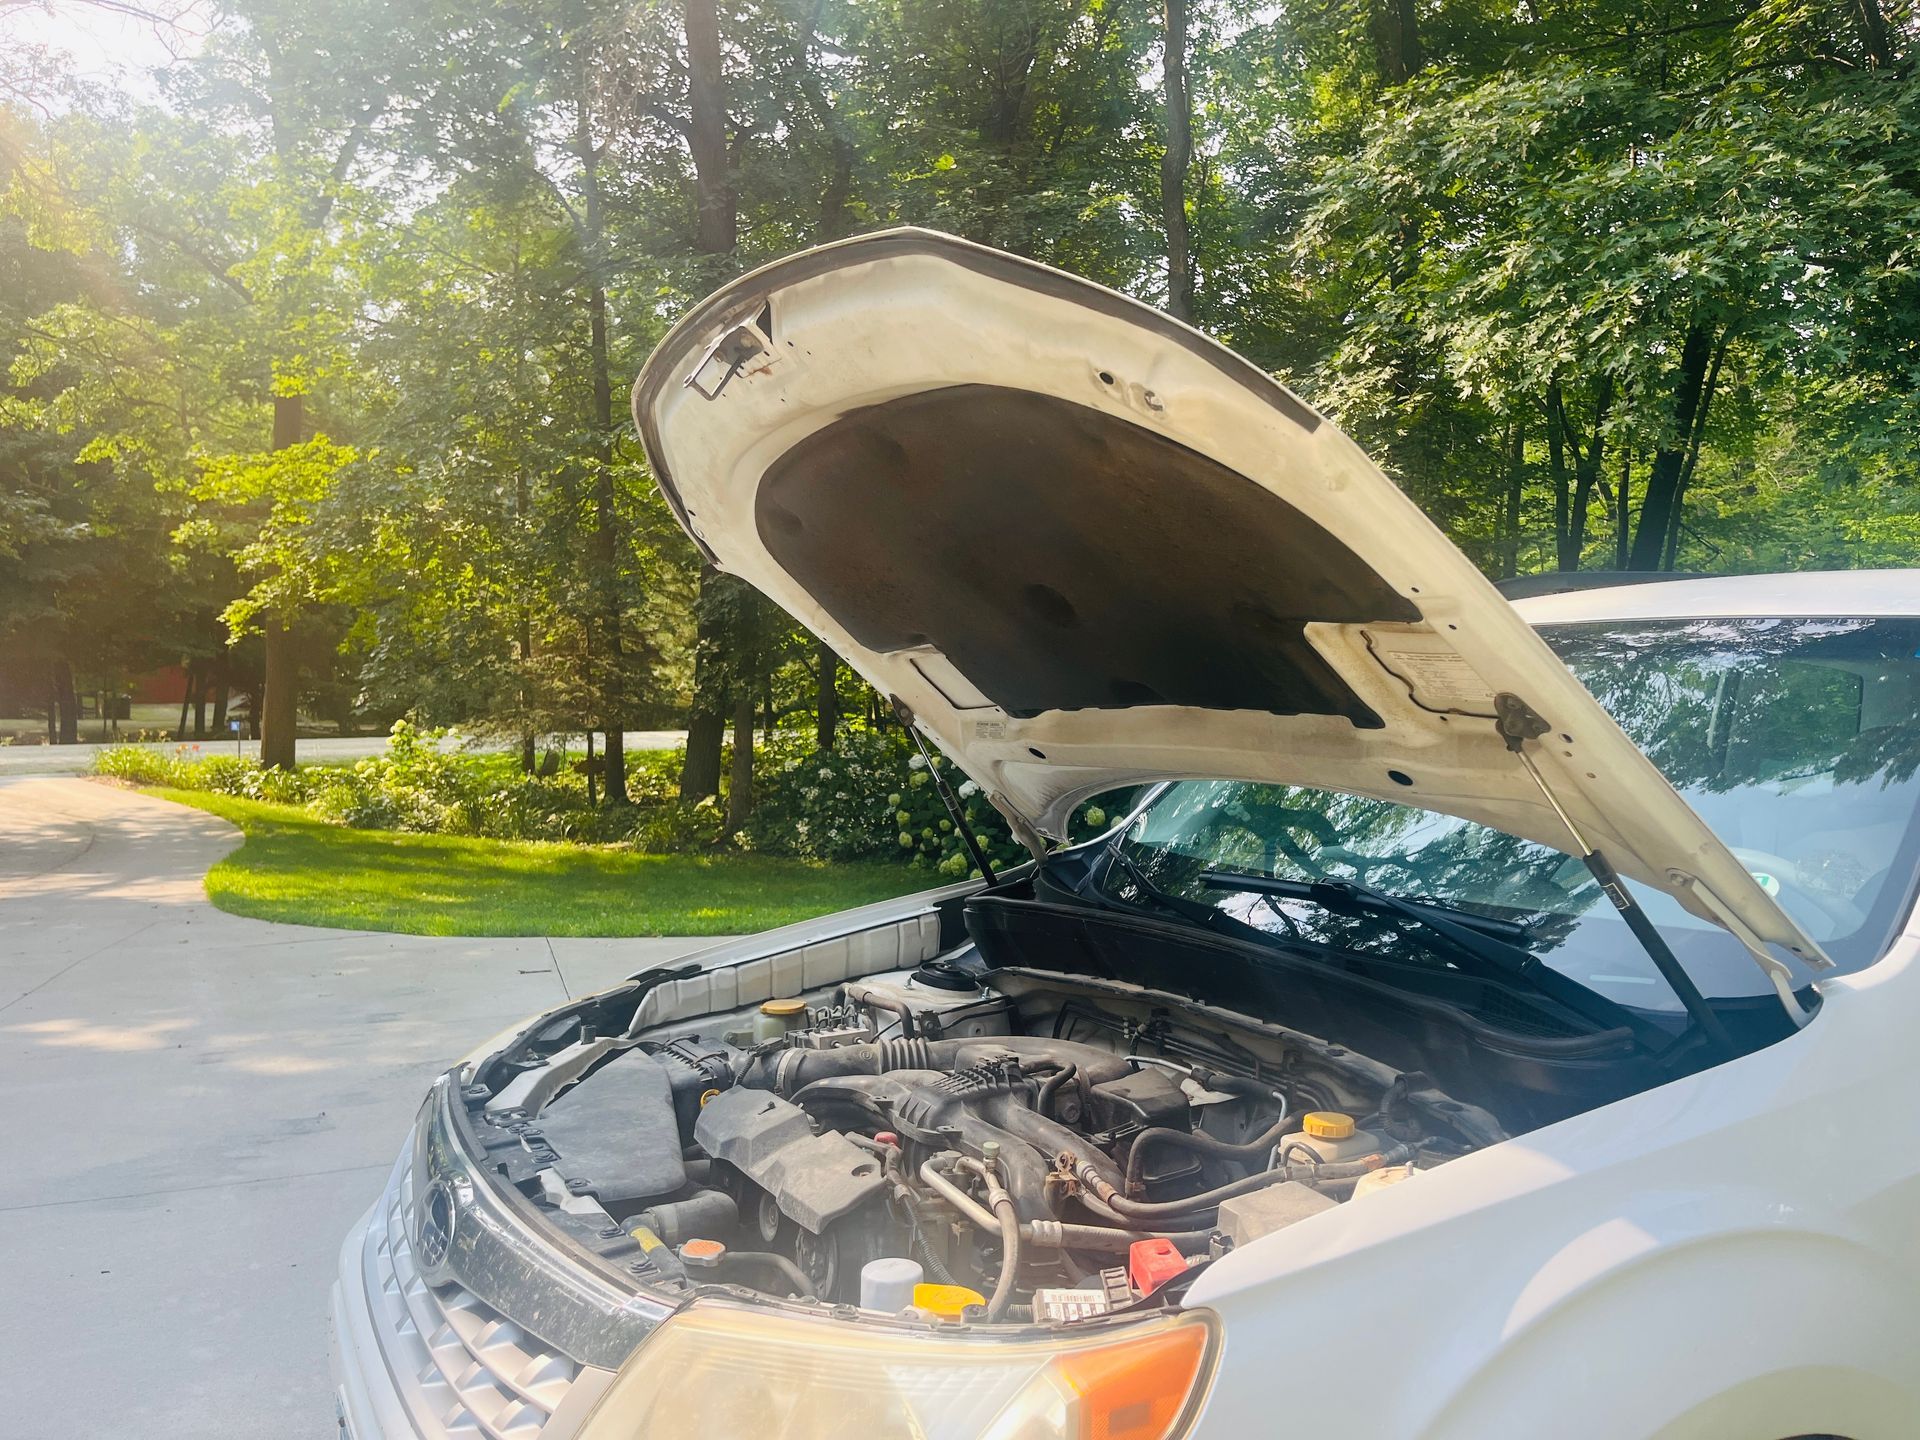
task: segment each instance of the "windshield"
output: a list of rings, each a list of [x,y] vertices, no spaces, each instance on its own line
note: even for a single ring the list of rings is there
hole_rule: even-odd
[[[1878,954],[1906,913],[1914,877],[1920,761],[1920,622],[1887,620],[1716,619],[1619,622],[1543,628],[1543,637],[1758,880],[1843,969],[1863,967]],[[1526,945],[1555,969],[1621,1003],[1644,1009],[1678,1009],[1678,1001],[1577,858],[1464,820],[1388,802],[1300,787],[1225,781],[1189,781],[1167,786],[1116,840],[1131,866],[1111,866],[1100,882],[1111,899],[1141,903],[1141,879],[1164,893],[1204,902],[1267,932],[1342,948],[1404,955],[1418,938],[1375,918],[1331,914],[1310,900],[1237,892],[1201,882],[1204,871],[1230,871],[1295,880],[1342,879],[1527,926]],[[1634,892],[1705,995],[1727,997],[1762,993],[1766,984],[1738,942],[1659,892],[1635,885]]]

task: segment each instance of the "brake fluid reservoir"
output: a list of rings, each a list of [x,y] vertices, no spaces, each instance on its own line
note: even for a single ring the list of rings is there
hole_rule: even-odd
[[[1357,1129],[1352,1116],[1332,1111],[1312,1111],[1301,1116],[1301,1130],[1283,1139],[1281,1143],[1283,1158],[1296,1160],[1309,1158],[1299,1152],[1303,1150],[1321,1163],[1342,1163],[1376,1153],[1382,1149],[1382,1139],[1371,1132]]]

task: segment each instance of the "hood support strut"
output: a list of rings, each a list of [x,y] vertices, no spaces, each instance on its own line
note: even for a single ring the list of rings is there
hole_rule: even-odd
[[[995,873],[982,847],[965,819],[963,810],[937,767],[917,726],[912,710],[899,697],[892,697],[892,704],[897,717],[913,741],[928,769],[928,773],[959,836],[989,889],[996,884]]]
[[[1738,1053],[1719,1018],[1606,857],[1589,843],[1559,802],[1530,754],[1524,748],[1525,743],[1546,733],[1551,728],[1522,698],[1504,691],[1495,696],[1496,728],[1509,750],[1517,758],[1569,834],[1578,855],[1697,1025],[1723,1056],[1732,1057]]]

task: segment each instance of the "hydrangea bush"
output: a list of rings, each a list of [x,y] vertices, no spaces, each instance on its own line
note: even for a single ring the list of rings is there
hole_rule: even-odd
[[[828,860],[895,859],[955,880],[977,872],[940,796],[930,770],[939,769],[952,788],[966,822],[994,867],[1017,864],[1028,855],[974,784],[936,752],[924,760],[904,730],[890,729],[843,733],[833,751],[814,750],[797,735],[777,741],[762,768],[763,777],[745,836],[756,850]],[[1075,812],[1074,838],[1089,838],[1106,828],[1112,796]]]

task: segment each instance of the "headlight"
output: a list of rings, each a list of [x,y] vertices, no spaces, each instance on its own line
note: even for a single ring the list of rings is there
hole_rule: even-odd
[[[1214,1326],[1207,1312],[1031,1339],[892,1332],[849,1323],[718,1304],[696,1304],[664,1323],[629,1359],[587,1422],[580,1440],[713,1440],[717,1437],[777,1437],[788,1440],[1127,1440],[1169,1440],[1185,1433],[1204,1395],[1216,1350]]]

